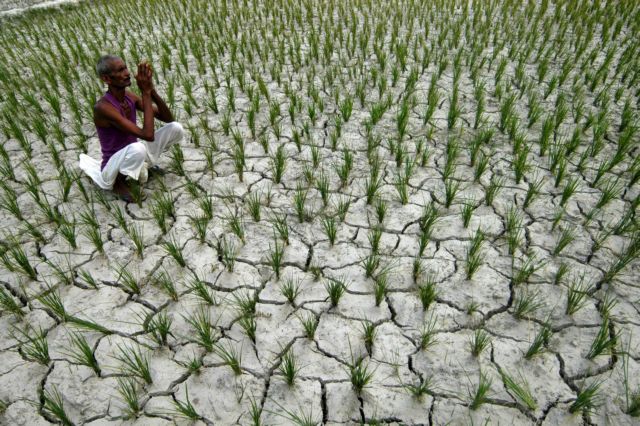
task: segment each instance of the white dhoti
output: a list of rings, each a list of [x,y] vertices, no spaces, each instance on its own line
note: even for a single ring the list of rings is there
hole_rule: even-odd
[[[183,128],[178,122],[171,122],[156,131],[153,142],[139,141],[128,145],[111,156],[104,168],[101,171],[101,162],[85,154],[79,154],[79,166],[101,189],[111,190],[119,173],[145,183],[147,176],[147,165],[154,166],[158,161],[160,154],[183,138]]]

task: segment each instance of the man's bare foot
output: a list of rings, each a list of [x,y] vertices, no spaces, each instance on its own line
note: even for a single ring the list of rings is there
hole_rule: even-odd
[[[134,202],[134,198],[132,194],[130,189],[125,180],[127,177],[121,174],[119,174],[115,181],[113,187],[113,191],[119,198],[128,203]]]

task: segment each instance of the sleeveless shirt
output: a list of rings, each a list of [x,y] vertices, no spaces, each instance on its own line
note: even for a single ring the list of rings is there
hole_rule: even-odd
[[[97,132],[101,147],[102,157],[101,169],[103,169],[112,155],[128,145],[137,141],[135,136],[120,130],[115,127],[102,127],[96,126]],[[102,99],[106,100],[116,108],[122,116],[126,118],[136,125],[136,109],[134,99],[127,93],[125,93],[125,99],[129,105],[129,116],[127,117],[124,110],[117,99],[111,93],[107,92]]]

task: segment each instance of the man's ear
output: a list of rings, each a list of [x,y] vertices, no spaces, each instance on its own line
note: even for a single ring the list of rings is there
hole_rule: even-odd
[[[111,83],[111,77],[108,75],[101,75],[100,78],[102,81],[108,85]]]

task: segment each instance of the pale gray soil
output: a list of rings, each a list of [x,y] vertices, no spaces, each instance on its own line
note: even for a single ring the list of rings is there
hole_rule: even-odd
[[[309,2],[310,11],[294,2],[239,1],[209,2],[202,0],[146,3],[133,1],[80,4],[62,13],[0,19],[0,91],[15,94],[0,100],[2,126],[0,234],[0,424],[41,425],[68,420],[74,424],[189,424],[180,408],[192,403],[194,424],[521,424],[544,425],[638,424],[632,404],[640,388],[640,242],[636,212],[640,193],[637,131],[622,149],[624,105],[637,126],[639,90],[637,66],[637,35],[638,24],[612,8],[595,17],[594,37],[577,57],[580,19],[548,6],[550,40],[543,45],[544,21],[536,23],[520,6],[501,15],[502,2],[474,28],[473,11],[411,2]],[[145,183],[146,201],[128,204],[99,189],[77,169],[79,153],[101,157],[90,106],[103,90],[92,70],[97,58],[108,51],[123,55],[133,75],[136,61],[147,58],[154,66],[158,88],[185,129],[185,140],[160,160],[168,174]],[[76,342],[84,338],[97,370],[80,363]],[[149,381],[126,363],[126,354],[149,364]],[[432,116],[425,120],[432,75],[439,94]],[[623,22],[616,38],[601,35],[604,20]],[[287,384],[283,370],[291,353],[296,361],[294,384]],[[519,68],[516,50],[525,48],[530,33],[539,34]],[[366,195],[378,163],[380,186],[368,204]],[[545,149],[540,142],[545,119],[555,126]],[[502,127],[501,106],[513,95],[514,109]],[[575,403],[591,387],[598,390],[585,409]],[[275,168],[278,147],[286,160],[280,180]],[[404,134],[398,135],[403,102],[409,111]],[[131,385],[138,407],[125,403],[125,385]],[[454,86],[458,89],[459,116],[451,120]],[[290,232],[287,243],[276,228],[279,217]],[[335,305],[328,296],[331,287],[345,290]],[[159,338],[158,323],[171,321],[166,339]],[[1,2],[1,11],[36,2]],[[484,399],[476,399],[480,381],[490,385]],[[339,174],[350,154],[353,165],[343,180]],[[299,287],[292,301],[286,299],[286,285]],[[475,127],[480,92],[486,105]],[[253,219],[250,205],[257,200],[261,217]],[[611,65],[596,75],[611,48]],[[161,203],[171,205],[165,218],[158,220]],[[539,102],[540,117],[530,120],[534,102]],[[387,102],[374,124],[371,111]],[[38,122],[46,123],[45,138],[38,137]],[[484,131],[492,132],[475,147],[473,142]],[[371,342],[364,339],[367,326],[375,330]],[[548,71],[541,73],[540,58],[547,57]],[[491,36],[478,45],[483,27]],[[464,209],[474,208],[465,227]],[[302,325],[317,325],[312,337]],[[169,253],[175,244],[184,260]],[[333,245],[326,230],[335,225]],[[240,359],[236,370],[228,355]],[[370,25],[370,39],[360,39]]]

